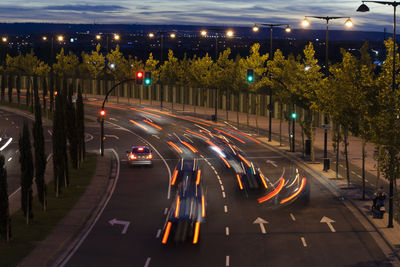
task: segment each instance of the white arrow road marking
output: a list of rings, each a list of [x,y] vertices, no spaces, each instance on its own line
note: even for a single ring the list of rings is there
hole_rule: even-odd
[[[154,135],[154,133],[152,136],[160,140],[160,137],[158,135]]]
[[[274,166],[274,167],[278,167],[275,161],[270,160],[266,160],[266,163],[268,163]]]
[[[307,244],[304,237],[301,237],[301,241],[302,241],[304,247],[307,247]]]
[[[331,231],[332,232],[336,232],[335,228],[332,225],[332,223],[336,222],[335,221],[325,216],[321,219],[320,223],[326,223],[329,227]]]
[[[266,230],[264,224],[266,224],[269,222],[259,217],[252,223],[255,224],[259,224],[260,226],[261,232],[264,234],[266,234]]]
[[[297,221],[296,220],[295,216],[291,213],[290,212],[290,216],[293,221]]]
[[[114,138],[118,140],[119,140],[119,137],[115,135],[104,135],[105,137]]]
[[[121,233],[124,234],[126,234],[128,228],[130,224],[130,222],[128,221],[122,221],[118,220],[115,218],[109,221],[109,223],[113,226],[115,224],[125,225],[124,226],[124,227]]]

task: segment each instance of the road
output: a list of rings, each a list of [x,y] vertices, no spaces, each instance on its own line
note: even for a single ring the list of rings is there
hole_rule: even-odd
[[[118,105],[109,105],[107,109],[105,148],[114,148],[120,159],[120,171],[114,194],[88,236],[66,262],[66,266],[250,266],[391,266],[370,233],[348,209],[341,199],[337,198],[314,177],[292,162],[254,140],[252,136],[238,133],[231,129],[187,116],[173,115],[141,107],[130,108]],[[172,173],[180,157],[194,158],[198,160],[206,193],[206,221],[200,225],[200,239],[198,244],[176,243],[171,240],[165,245],[160,243],[168,211],[174,198],[174,191],[169,186]],[[228,169],[224,163],[202,138],[188,131],[207,136],[207,129],[215,134],[215,128],[225,132],[224,136],[246,154],[246,159],[261,169],[271,185],[277,186],[282,175],[288,180],[293,179],[297,168],[301,178],[306,176],[309,193],[309,202],[306,192],[287,205],[279,204],[280,199],[258,203],[257,199],[269,191],[257,192],[240,190],[232,168]],[[126,161],[126,152],[133,145],[151,145],[154,156],[153,167],[129,167]],[[178,143],[184,138],[199,152],[195,153],[181,146],[183,153],[178,153],[168,142]],[[86,107],[86,113],[96,116],[100,103],[91,102]],[[99,140],[99,133],[93,133],[95,140]],[[120,224],[110,224],[117,219]]]

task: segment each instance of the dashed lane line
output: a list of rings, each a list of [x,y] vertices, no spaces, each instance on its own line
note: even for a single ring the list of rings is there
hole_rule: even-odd
[[[304,237],[301,237],[301,241],[302,241],[304,247],[307,247],[307,244]]]
[[[228,213],[228,208],[225,204],[224,206],[224,212],[227,213]]]
[[[158,239],[160,237],[161,233],[161,229],[158,229],[156,237]]]
[[[222,193],[223,198],[226,198],[226,195],[224,191]]]
[[[230,266],[230,257],[228,254],[226,257],[226,265],[224,266]]]
[[[219,180],[220,185],[222,185],[222,182],[219,178],[218,182]]]
[[[168,208],[165,208],[164,213],[164,215],[166,215],[168,211]]]
[[[226,236],[229,236],[229,227],[225,227],[225,230]]]
[[[290,212],[290,216],[293,221],[297,221],[296,220],[295,216],[291,213]]]
[[[224,191],[224,187],[225,186],[221,185],[221,190]]]

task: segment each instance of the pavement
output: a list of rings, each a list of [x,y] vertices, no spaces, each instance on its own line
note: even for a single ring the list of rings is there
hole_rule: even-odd
[[[110,157],[99,157],[95,176],[87,190],[75,207],[46,239],[39,243],[37,247],[18,266],[56,266],[61,255],[67,253],[73,248],[80,236],[91,223],[108,194],[112,182],[109,178],[110,168]],[[393,228],[387,228],[387,212],[383,219],[373,219],[370,210],[371,196],[367,196],[367,200],[361,200],[361,189],[355,186],[348,188],[346,179],[336,179],[336,173],[332,170],[323,173],[322,156],[317,154],[316,162],[311,163],[303,157],[302,152],[290,153],[287,142],[279,143],[279,136],[280,123],[278,119],[273,119],[272,127],[273,139],[270,143],[267,138],[257,137],[263,144],[295,161],[314,174],[335,196],[348,200],[352,205],[347,207],[354,213],[358,219],[363,220],[367,231],[374,228],[384,240],[390,251],[386,251],[385,255],[392,255],[394,266],[398,266],[400,242],[400,226],[395,220]],[[253,115],[248,116],[244,113],[228,112],[224,110],[218,110],[218,120],[236,126],[238,117],[240,128],[253,127],[262,135],[267,132],[267,118]],[[361,140],[356,137],[350,137],[349,153],[350,163],[361,167]],[[367,144],[366,172],[376,176],[376,163],[373,158],[374,144]],[[202,108],[196,107],[196,115],[208,119],[215,113],[213,108]],[[321,150],[323,146],[323,129],[316,129],[315,148]],[[183,113],[193,113],[194,107],[185,104],[185,111],[182,105],[174,103],[174,112]],[[138,99],[126,99],[119,97],[119,104],[140,104]],[[141,105],[159,107],[160,102],[141,100]],[[170,103],[164,103],[164,109],[172,111]],[[287,131],[288,126],[286,122],[282,122],[283,132]],[[87,95],[89,99],[101,99],[96,95]],[[111,96],[108,101],[116,104],[116,97]],[[377,180],[377,184],[383,184],[388,181]],[[333,147],[329,145],[329,152],[333,154]],[[331,133],[327,136],[330,140]]]

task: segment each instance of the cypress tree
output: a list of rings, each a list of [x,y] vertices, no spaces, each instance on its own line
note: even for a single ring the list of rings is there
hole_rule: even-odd
[[[30,95],[31,81],[30,77],[26,78],[28,79],[28,84],[27,84],[28,86],[26,92],[26,106],[28,106],[29,108],[30,102]]]
[[[27,225],[33,217],[32,206],[32,187],[34,171],[33,166],[33,162],[31,148],[29,129],[27,122],[24,122],[23,128],[22,135],[19,140],[19,146],[20,156],[19,160],[21,168],[21,205],[24,215],[26,218]]]
[[[66,118],[68,118],[66,121],[66,131],[69,143],[69,153],[73,168],[76,169],[78,168],[78,138],[77,134],[78,130],[76,120],[76,113],[72,99],[73,88],[72,83],[67,90],[66,113]]]
[[[69,182],[69,172],[68,165],[67,134],[68,132],[67,127],[66,113],[67,115],[66,109],[67,111],[68,85],[67,81],[64,77],[63,82],[63,87],[61,95],[62,102],[62,121],[64,126],[62,134],[62,142],[60,142],[60,149],[62,145],[62,147],[61,151],[63,152],[64,168],[64,186],[68,188]]]
[[[48,93],[47,82],[47,81],[46,77],[43,77],[42,85],[43,99],[43,108],[45,111],[45,113],[47,109],[46,108],[47,103],[46,102],[46,97]]]
[[[14,86],[13,81],[14,76],[10,74],[8,76],[8,84],[7,82],[8,88],[8,100],[10,104],[12,102],[12,98],[13,86]]]
[[[85,136],[84,115],[84,107],[83,103],[82,92],[80,84],[78,86],[78,94],[76,103],[77,111],[76,109],[77,117],[77,122],[79,150],[79,161],[82,162],[84,161],[86,149],[85,148]]]
[[[44,211],[46,210],[46,186],[45,182],[44,177],[46,166],[46,160],[44,138],[41,112],[41,108],[38,90],[38,81],[36,75],[34,78],[34,87],[35,109],[35,121],[33,125],[33,131],[35,154],[35,171],[36,183],[38,195],[38,199],[42,206]]]
[[[55,108],[53,116],[53,133],[52,137],[53,151],[53,167],[54,183],[55,187],[56,197],[59,197],[61,193],[62,181],[64,166],[63,168],[64,161],[62,158],[62,153],[63,153],[60,149],[61,136],[60,132],[64,130],[61,112],[62,112],[61,100],[61,96],[59,94],[55,96]]]
[[[11,237],[11,220],[9,212],[9,205],[7,187],[8,189],[7,180],[7,173],[5,168],[4,167],[5,160],[3,155],[0,155],[0,236],[1,238],[6,240],[8,243]]]
[[[1,76],[1,101],[5,101],[5,96],[6,80],[6,76],[4,72],[3,72]]]
[[[16,83],[17,99],[17,103],[20,104],[21,87],[21,79],[20,75],[17,75],[16,79]]]

